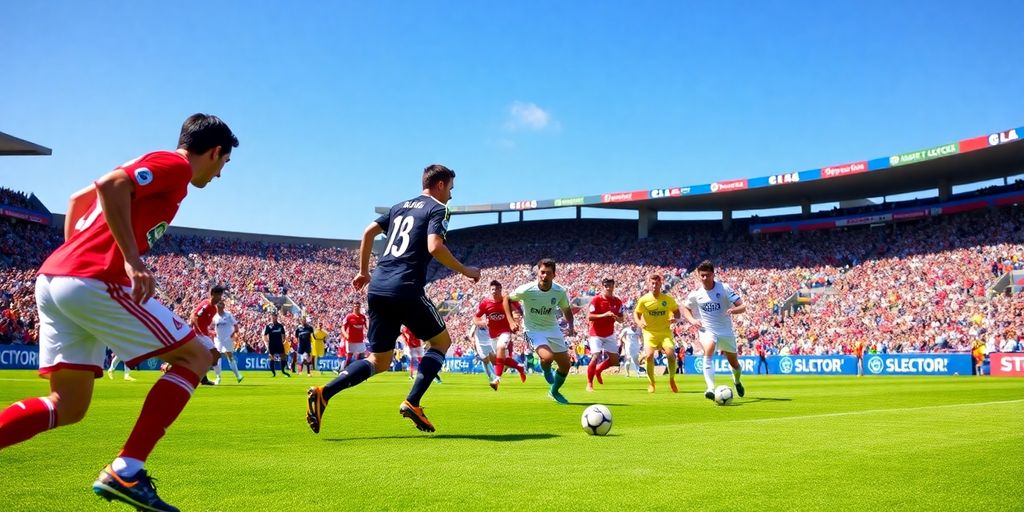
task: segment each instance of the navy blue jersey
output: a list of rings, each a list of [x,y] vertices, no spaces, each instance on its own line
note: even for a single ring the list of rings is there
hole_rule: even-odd
[[[383,251],[372,274],[368,292],[372,294],[400,297],[416,297],[424,295],[427,267],[432,258],[428,250],[428,235],[434,234],[445,238],[448,222],[448,212],[446,206],[427,194],[397,204],[375,221],[384,231],[387,237]]]
[[[299,343],[303,343],[307,344],[311,343],[311,340],[313,332],[313,327],[306,325],[300,325],[296,328],[294,336],[298,339]]]

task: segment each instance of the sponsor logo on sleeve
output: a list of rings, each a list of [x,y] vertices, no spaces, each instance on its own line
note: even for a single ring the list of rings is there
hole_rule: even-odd
[[[146,168],[142,167],[134,170],[134,175],[137,182],[140,186],[145,186],[153,182],[153,172]]]

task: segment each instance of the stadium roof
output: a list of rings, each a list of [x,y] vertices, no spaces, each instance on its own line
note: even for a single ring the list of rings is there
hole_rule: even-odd
[[[785,172],[772,176],[726,180],[708,184],[684,186],[669,184],[665,188],[608,193],[555,199],[529,199],[504,203],[450,206],[451,214],[483,213],[583,206],[598,208],[629,209],[634,210],[644,208],[659,211],[742,211],[870,198],[971,183],[1024,173],[1024,126],[944,144],[916,151],[796,172]]]
[[[10,135],[0,131],[0,156],[9,156],[20,155],[39,156],[52,155],[51,149]]]

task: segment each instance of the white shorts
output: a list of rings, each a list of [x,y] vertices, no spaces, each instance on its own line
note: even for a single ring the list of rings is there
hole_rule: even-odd
[[[591,354],[596,354],[601,351],[606,351],[613,354],[618,354],[619,349],[618,344],[614,336],[598,337],[600,336],[589,336],[589,345]]]
[[[565,341],[563,333],[558,329],[553,331],[542,331],[534,332],[526,331],[525,336],[528,341],[535,350],[539,347],[546,346],[554,353],[563,353],[568,351],[568,347]]]
[[[196,338],[205,349],[210,350],[215,350],[216,346],[213,340],[207,336],[202,334],[196,334]]]
[[[500,334],[497,338],[492,339],[496,348],[507,348],[511,341],[511,332],[505,332]]]
[[[223,341],[219,338],[214,337],[213,343],[214,341],[214,346],[219,352],[224,353],[229,353],[233,352],[233,343],[230,339]]]
[[[717,336],[705,328],[699,335],[699,339],[702,344],[705,344],[709,342],[715,343],[715,349],[719,351],[736,353],[737,349],[735,336]]]
[[[348,354],[354,356],[366,353],[366,344],[362,342],[359,343],[349,343],[347,349]]]
[[[641,345],[638,343],[634,343],[626,342],[625,347],[626,353],[635,358],[640,354],[641,350]]]
[[[420,347],[408,347],[408,353],[409,357],[413,359],[418,359],[424,357],[424,350],[422,346]]]
[[[495,354],[495,349],[493,344],[490,339],[485,342],[478,338],[476,341],[477,357],[482,360],[485,359],[491,355]]]
[[[37,279],[35,293],[39,316],[39,373],[45,375],[60,369],[92,370],[98,379],[101,375],[107,346],[130,366],[135,366],[146,359],[177,349],[197,336],[191,327],[156,299],[151,299],[140,305],[131,300],[129,287],[88,278],[39,275]]]

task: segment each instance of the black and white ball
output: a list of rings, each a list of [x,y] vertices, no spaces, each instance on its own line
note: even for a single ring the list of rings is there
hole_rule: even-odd
[[[612,415],[609,409],[605,405],[595,404],[586,408],[581,417],[581,424],[585,432],[590,435],[604,436],[609,432],[612,426]]]
[[[714,389],[715,398],[714,400],[717,405],[722,406],[728,405],[732,402],[734,395],[733,391],[729,386],[721,385]]]

